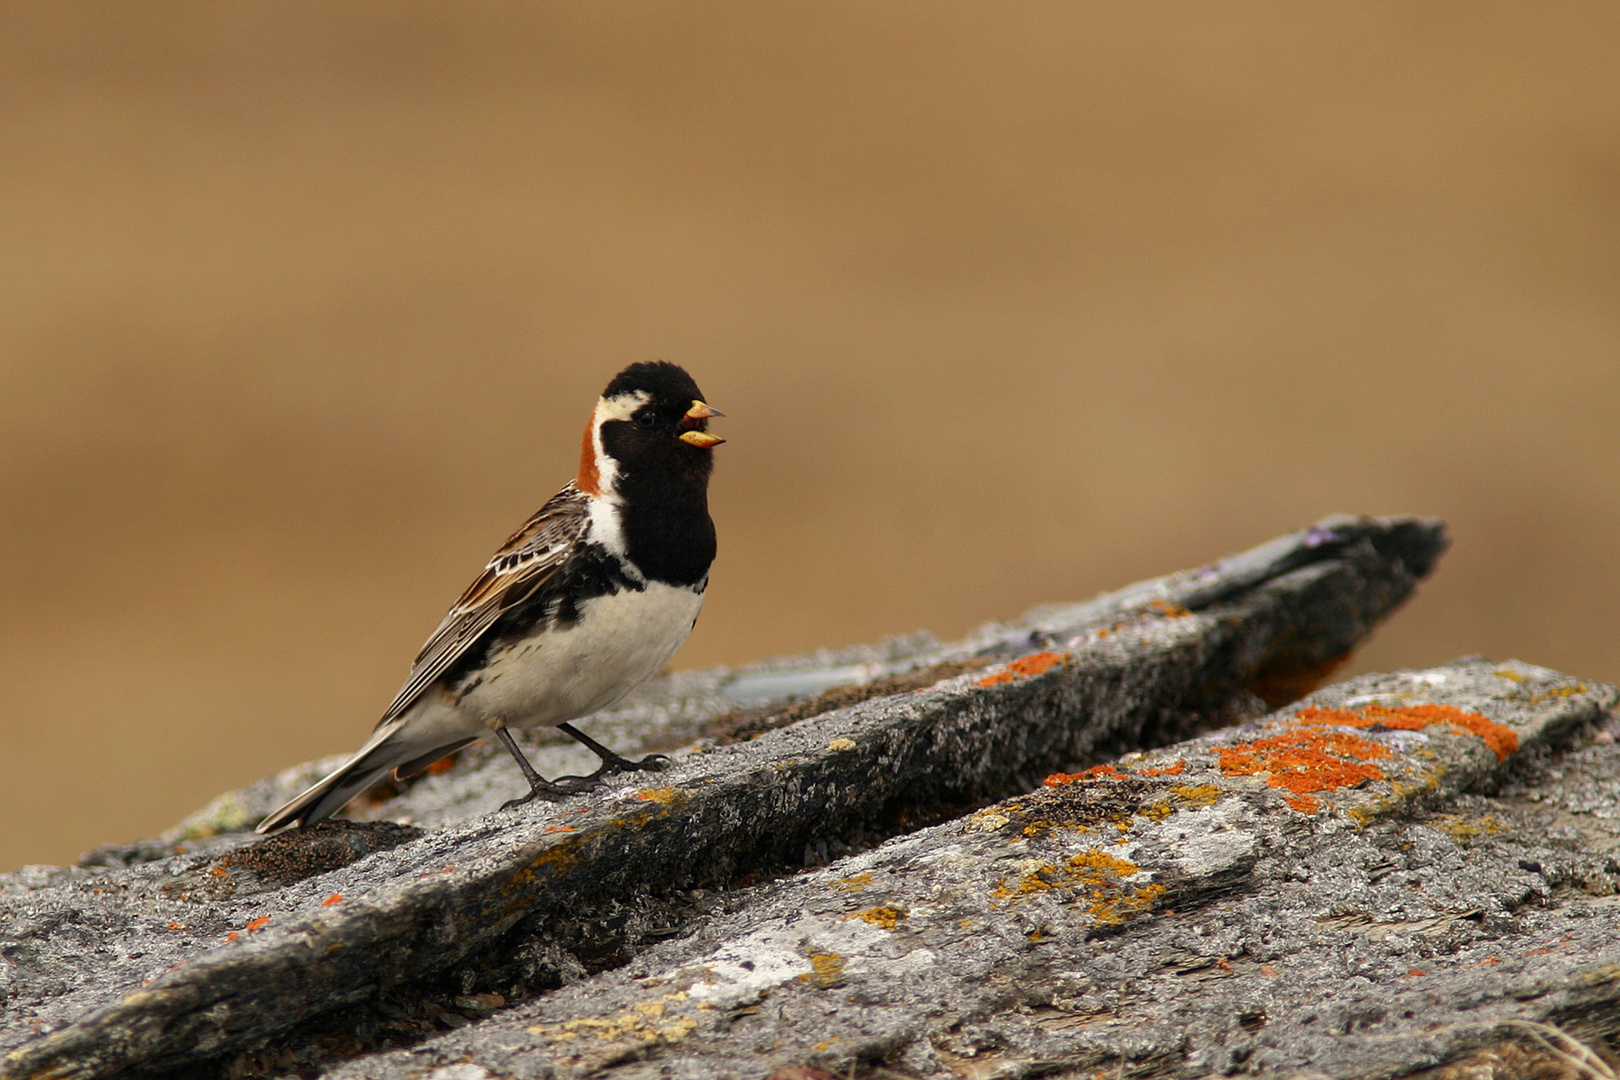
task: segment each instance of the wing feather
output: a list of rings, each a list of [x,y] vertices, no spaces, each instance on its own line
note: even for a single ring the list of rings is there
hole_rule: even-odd
[[[556,573],[589,525],[589,499],[570,482],[535,514],[490,558],[483,571],[453,605],[419,652],[405,683],[381,719],[378,727],[399,716],[486,633],[501,615],[528,598]]]

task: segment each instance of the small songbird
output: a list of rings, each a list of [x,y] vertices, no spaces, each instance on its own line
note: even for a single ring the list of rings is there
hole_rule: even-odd
[[[342,766],[259,823],[260,834],[294,823],[307,826],[328,817],[390,770],[403,779],[487,733],[498,737],[531,785],[528,795],[505,804],[503,810],[538,797],[553,799],[586,790],[607,774],[662,766],[661,754],[630,762],[568,723],[613,704],[665,665],[686,640],[699,614],[717,539],[706,503],[713,447],[725,440],[707,431],[709,418],[723,415],[707,405],[692,378],[675,363],[632,363],[608,384],[585,431],[578,474],[499,549],[429,637],[398,694],[363,747]],[[508,728],[556,727],[598,754],[602,765],[590,776],[543,779],[520,751]]]

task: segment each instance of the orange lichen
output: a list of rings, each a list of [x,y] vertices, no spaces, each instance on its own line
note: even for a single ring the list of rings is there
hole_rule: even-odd
[[[1510,728],[1493,722],[1482,715],[1447,705],[1422,704],[1406,706],[1371,705],[1357,711],[1311,707],[1298,711],[1295,719],[1302,724],[1343,726],[1364,728],[1377,727],[1404,730],[1419,730],[1434,725],[1445,724],[1462,733],[1471,733],[1481,738],[1500,762],[1519,749],[1518,735]]]
[[[236,932],[231,932],[225,937],[224,941],[227,943],[236,940],[240,937],[240,934]]]
[[[180,930],[187,929],[186,925],[175,921],[172,921],[168,923],[166,928],[172,930]]]
[[[1140,770],[1141,775],[1148,777],[1154,777],[1162,775],[1179,775],[1185,770],[1186,760],[1182,759],[1169,766],[1159,767],[1145,767]]]
[[[672,787],[664,787],[653,789],[645,789],[635,792],[634,797],[640,800],[656,802],[668,806],[675,806],[686,801],[686,797],[679,789]]]
[[[1073,774],[1055,773],[1048,776],[1043,780],[1043,786],[1052,787],[1065,785],[1083,779],[1096,779],[1100,778],[1119,779],[1125,775],[1114,765],[1104,763]]]
[[[1278,735],[1216,750],[1222,773],[1227,776],[1268,774],[1267,786],[1284,789],[1298,796],[1353,787],[1369,780],[1384,779],[1384,773],[1375,765],[1365,763],[1370,759],[1388,758],[1392,752],[1377,743],[1347,733],[1312,731],[1287,731]]]
[[[342,902],[343,898],[342,893],[334,893],[322,901],[322,906],[333,906]]]
[[[548,826],[542,829],[542,833],[565,832],[574,832],[578,830],[574,827],[568,826]]]
[[[580,850],[586,838],[575,836],[562,841],[542,853],[532,861],[527,871],[521,871],[513,877],[515,881],[522,874],[548,867],[557,875],[561,875],[573,869],[581,859]]]
[[[1039,652],[1024,656],[1009,662],[996,671],[979,679],[976,686],[987,687],[1009,683],[1043,674],[1058,666],[1072,662],[1072,655],[1065,653]]]
[[[1284,801],[1292,808],[1299,812],[1307,814],[1313,814],[1321,807],[1321,802],[1318,798],[1308,795],[1299,795],[1297,796],[1285,796]]]
[[[247,923],[244,929],[249,932],[258,930],[269,924],[272,919],[268,916],[262,916],[254,919]]]
[[[1149,606],[1157,610],[1165,616],[1175,618],[1190,616],[1192,611],[1181,605],[1173,603],[1158,599],[1150,602]]]

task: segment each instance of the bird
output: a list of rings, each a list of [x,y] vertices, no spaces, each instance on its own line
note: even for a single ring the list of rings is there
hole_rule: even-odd
[[[663,767],[663,754],[631,762],[574,727],[571,722],[610,706],[664,667],[685,641],[699,615],[716,549],[716,533],[706,502],[715,446],[726,440],[708,430],[709,419],[725,415],[709,406],[691,376],[675,363],[656,361],[629,364],[607,384],[584,431],[578,473],[497,550],[422,646],[402,687],[363,746],[337,769],[259,822],[258,833],[314,824],[332,815],[389,771],[402,780],[484,735],[494,735],[515,760],[531,790],[501,807],[508,810],[537,798],[555,800],[590,789],[610,774]],[[513,738],[511,729],[553,726],[595,752],[601,763],[592,774],[546,780],[534,769]]]

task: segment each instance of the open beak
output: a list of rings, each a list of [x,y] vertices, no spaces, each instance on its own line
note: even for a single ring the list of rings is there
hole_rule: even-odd
[[[723,413],[712,408],[702,400],[695,400],[683,416],[681,427],[687,429],[678,437],[690,445],[700,448],[708,448],[724,442],[723,438],[701,429],[706,420],[712,417],[723,417]]]

